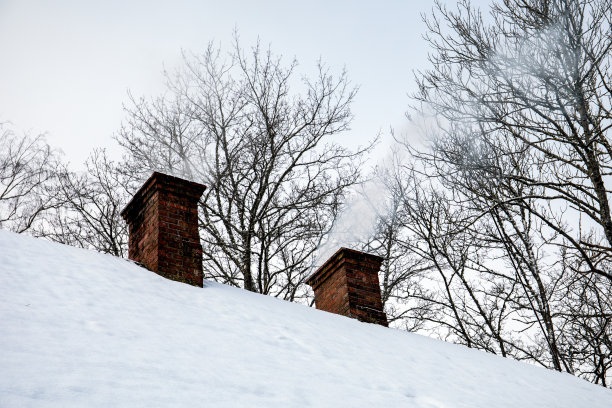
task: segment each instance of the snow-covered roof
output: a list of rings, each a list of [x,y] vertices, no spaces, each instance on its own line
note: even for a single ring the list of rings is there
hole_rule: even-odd
[[[207,281],[203,289],[165,279],[128,261],[111,256],[0,231],[0,407],[188,407],[192,406],[337,407],[498,407],[612,407],[612,392],[574,377],[413,334],[366,323]]]

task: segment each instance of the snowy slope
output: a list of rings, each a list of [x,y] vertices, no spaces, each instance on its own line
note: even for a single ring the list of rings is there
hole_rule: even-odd
[[[372,325],[214,283],[206,283],[204,289],[168,281],[123,259],[0,231],[0,407],[189,407],[194,406],[363,407],[591,407],[612,408],[612,392],[565,374],[557,373],[416,335]]]

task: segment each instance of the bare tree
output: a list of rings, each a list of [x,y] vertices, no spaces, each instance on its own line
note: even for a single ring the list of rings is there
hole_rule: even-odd
[[[585,261],[580,265],[589,271],[612,279],[610,271],[589,261],[588,251],[596,249],[610,253],[612,240],[612,225],[607,184],[612,158],[608,136],[611,124],[612,80],[610,66],[612,41],[610,37],[612,10],[610,1],[554,1],[506,0],[492,8],[492,24],[487,24],[480,13],[469,6],[469,1],[462,2],[458,14],[438,5],[437,15],[429,21],[429,40],[434,51],[432,59],[433,69],[417,76],[421,91],[415,96],[448,122],[435,158],[441,166],[479,167],[481,176],[515,183],[522,195],[510,198],[509,205],[519,205],[550,228]],[[597,227],[601,241],[588,244],[578,233],[577,223],[570,219],[577,216]],[[512,158],[526,155],[531,168],[515,175],[512,171]],[[482,167],[484,155],[508,158],[505,168],[490,160]],[[560,226],[555,216],[565,209],[569,210]]]
[[[331,226],[346,190],[359,180],[361,158],[367,148],[350,151],[332,142],[331,136],[348,130],[351,117],[350,106],[355,94],[344,72],[335,78],[320,62],[314,79],[295,80],[297,61],[286,64],[278,57],[257,45],[246,53],[236,40],[232,52],[225,54],[211,45],[203,55],[185,56],[184,67],[173,74],[167,74],[168,90],[167,95],[151,101],[132,99],[126,124],[116,137],[128,154],[129,160],[144,178],[151,170],[170,172],[208,185],[201,202],[201,233],[204,252],[204,267],[207,277],[254,291],[293,300],[305,295],[303,281],[311,270],[315,252],[325,234]]]
[[[466,0],[454,12],[437,3],[433,15],[427,19],[432,68],[418,74],[417,110],[433,111],[439,122],[430,149],[410,149],[420,165],[419,173],[435,179],[434,187],[406,200],[406,205],[415,216],[407,225],[427,244],[421,255],[435,264],[443,284],[431,300],[440,305],[440,325],[453,334],[455,341],[519,359],[526,359],[557,370],[570,372],[604,385],[609,385],[610,292],[612,243],[609,180],[612,158],[608,137],[611,125],[612,73],[610,69],[612,8],[609,1],[531,0],[504,0],[492,6],[490,15],[484,16]]]
[[[49,146],[42,135],[31,137],[27,135],[17,136],[9,125],[5,123],[0,123],[0,228],[5,228],[20,233],[28,231],[40,236],[40,231],[35,228],[45,212],[59,204],[53,194],[53,185],[58,164],[58,155]]]
[[[69,171],[66,166],[62,167],[57,185],[57,195],[63,204],[47,216],[46,235],[49,239],[74,246],[91,249],[121,257],[126,257],[128,237],[127,227],[120,213],[138,187],[137,179],[130,173],[122,171],[125,165],[111,161],[104,150],[95,150],[85,164],[85,171],[81,172]]]
[[[572,372],[597,384],[610,387],[610,374],[612,367],[612,282],[604,277],[597,275],[586,275],[578,272],[582,267],[568,264],[581,261],[568,255],[570,251],[563,253],[561,264],[566,272],[559,291],[561,296],[561,310],[559,318],[561,322],[559,341],[563,350],[567,350],[567,360],[571,367]]]

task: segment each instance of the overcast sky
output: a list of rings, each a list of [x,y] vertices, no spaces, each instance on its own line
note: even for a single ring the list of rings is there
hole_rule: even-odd
[[[243,46],[251,46],[258,38],[276,53],[299,59],[301,72],[309,72],[319,57],[338,73],[345,66],[352,82],[361,88],[352,109],[355,116],[351,132],[343,138],[343,144],[362,143],[371,138],[381,129],[386,136],[391,126],[401,131],[408,125],[404,115],[409,103],[408,93],[414,91],[413,70],[426,67],[427,45],[422,38],[425,28],[420,14],[430,11],[433,1],[310,1],[306,2],[276,1],[62,1],[0,0],[0,121],[11,121],[17,129],[37,133],[46,131],[49,143],[62,149],[73,164],[82,163],[93,147],[106,147],[119,154],[111,135],[119,128],[123,116],[122,103],[126,102],[128,88],[135,96],[159,94],[162,89],[161,71],[165,67],[171,69],[181,62],[181,49],[197,52],[204,49],[211,40],[219,42],[225,49],[229,48],[234,28],[238,29]]]

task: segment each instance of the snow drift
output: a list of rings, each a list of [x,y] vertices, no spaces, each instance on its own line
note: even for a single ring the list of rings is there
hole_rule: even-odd
[[[0,231],[0,407],[171,407],[186,406],[371,407],[575,407],[612,407],[612,392],[570,376],[416,335],[378,326],[210,282],[202,289],[165,279],[123,259]]]

